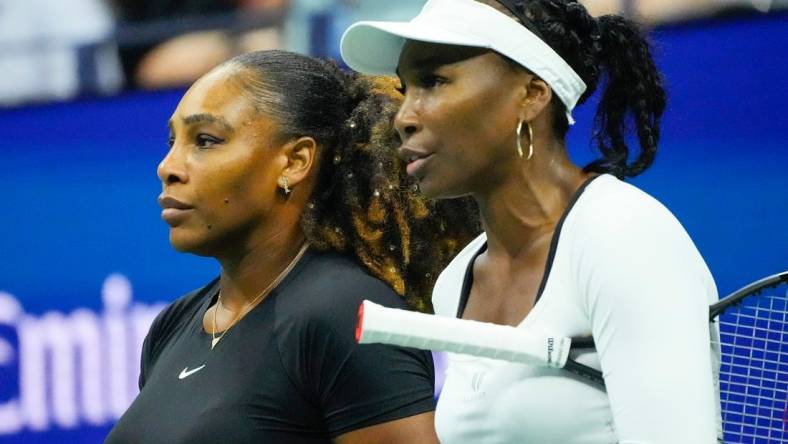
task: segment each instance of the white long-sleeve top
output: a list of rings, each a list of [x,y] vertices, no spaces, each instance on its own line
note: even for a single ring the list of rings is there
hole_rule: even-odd
[[[601,175],[581,188],[556,229],[540,294],[535,305],[518,327],[549,335],[578,336],[593,335],[597,349],[576,357],[577,361],[602,370],[607,391],[563,370],[538,367],[449,353],[448,370],[436,412],[436,427],[442,444],[474,443],[563,444],[586,443],[693,444],[716,443],[719,421],[717,386],[718,351],[709,342],[718,332],[708,321],[708,306],[717,300],[717,291],[708,268],[684,229],[671,213],[655,199],[640,190],[609,175]],[[434,289],[433,304],[437,315],[457,317],[470,292],[473,261],[487,246],[484,233],[465,248],[441,274]]]

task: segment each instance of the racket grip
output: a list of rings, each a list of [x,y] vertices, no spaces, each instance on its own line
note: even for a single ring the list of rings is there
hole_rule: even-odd
[[[512,362],[562,368],[567,361],[572,340],[567,337],[549,337],[537,335],[524,329],[482,322],[444,317],[384,307],[365,299],[359,308],[356,339],[360,343],[378,343],[429,350],[449,352],[503,360]]]

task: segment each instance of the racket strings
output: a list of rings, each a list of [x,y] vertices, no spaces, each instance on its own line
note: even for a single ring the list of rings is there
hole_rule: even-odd
[[[788,318],[786,307],[786,284],[758,297],[750,297],[744,300],[741,305],[729,309],[719,317],[721,361],[720,370],[720,395],[725,442],[732,443],[749,442],[786,442],[788,435],[786,403],[788,399],[788,333],[786,329]]]

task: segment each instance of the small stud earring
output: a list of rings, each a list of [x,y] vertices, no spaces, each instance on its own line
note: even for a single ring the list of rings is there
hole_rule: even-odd
[[[279,187],[283,189],[285,195],[289,195],[292,191],[289,187],[289,181],[288,177],[283,175],[279,177],[278,183]]]

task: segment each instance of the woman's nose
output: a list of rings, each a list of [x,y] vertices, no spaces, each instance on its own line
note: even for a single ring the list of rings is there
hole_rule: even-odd
[[[409,137],[418,132],[421,128],[421,124],[418,118],[418,115],[415,109],[415,101],[410,99],[409,99],[407,95],[402,105],[396,115],[394,123],[396,129],[402,142],[405,143]]]
[[[173,146],[159,164],[157,168],[157,175],[163,184],[167,185],[180,182],[181,183],[187,182],[188,176],[183,165],[182,157],[177,149]]]

